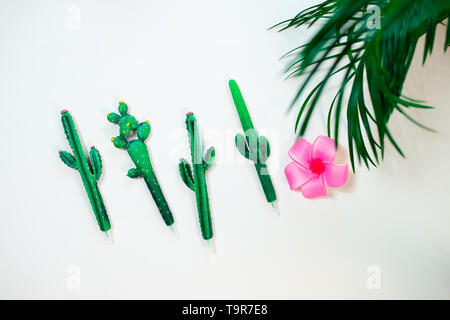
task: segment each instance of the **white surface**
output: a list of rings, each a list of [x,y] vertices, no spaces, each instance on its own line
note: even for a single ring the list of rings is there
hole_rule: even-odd
[[[23,1],[1,0],[0,5],[0,79],[1,111],[0,126],[2,134],[0,225],[0,298],[403,298],[450,298],[450,201],[448,183],[450,179],[449,102],[450,60],[442,51],[444,32],[440,29],[434,53],[423,69],[420,63],[422,51],[413,64],[404,93],[438,107],[432,111],[414,111],[413,116],[438,130],[437,134],[427,133],[395,115],[390,124],[408,158],[404,161],[389,145],[383,165],[371,171],[361,168],[350,179],[347,186],[332,192],[329,198],[310,201],[289,190],[282,169],[288,160],[286,152],[294,141],[293,130],[294,113],[286,118],[285,110],[299,84],[296,80],[282,81],[283,62],[277,60],[282,54],[307,39],[311,33],[299,31],[279,34],[266,28],[306,7],[301,1]],[[127,154],[113,147],[109,139],[117,134],[118,128],[105,120],[105,114],[116,109],[118,101],[123,99],[129,104],[131,113],[141,120],[150,119],[152,132],[147,142],[155,169],[175,217],[180,238],[176,238],[164,225],[143,182],[129,179],[125,175],[132,163]],[[184,120],[186,111],[194,111],[207,144],[217,147],[217,161],[207,177],[216,237],[216,254],[212,254],[200,236],[193,193],[183,185],[177,171],[177,161],[187,150]],[[60,121],[59,111],[67,107],[74,116],[86,147],[94,145],[100,150],[105,165],[100,185],[113,224],[114,246],[108,246],[103,234],[99,232],[78,173],[66,167],[58,158],[58,150],[69,150]],[[234,151],[233,135],[241,130],[227,85],[229,77],[234,77],[240,85],[257,128],[268,136],[273,150],[270,165],[279,200],[280,217],[265,202],[254,169]],[[370,265],[378,266],[381,273],[381,289],[371,291],[366,284]],[[326,131],[319,112],[307,135],[309,140]],[[66,8],[76,4],[81,10],[80,29],[75,28]],[[347,160],[347,147],[343,144],[340,160]],[[322,100],[322,108],[326,110],[328,101]]]

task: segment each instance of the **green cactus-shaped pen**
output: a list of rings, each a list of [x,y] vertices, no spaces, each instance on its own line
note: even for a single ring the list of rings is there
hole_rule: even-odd
[[[275,210],[277,210],[276,203],[276,193],[266,165],[266,161],[270,154],[270,149],[268,141],[264,136],[258,136],[257,132],[254,128],[247,108],[238,86],[235,80],[230,80],[229,85],[236,108],[245,136],[241,134],[237,134],[235,137],[235,143],[238,150],[243,156],[253,162],[266,198],[269,203],[271,203]]]
[[[100,229],[106,233],[107,237],[109,237],[108,232],[111,228],[110,222],[107,213],[104,203],[97,184],[102,171],[102,164],[100,155],[97,149],[93,146],[90,150],[89,161],[85,155],[76,129],[71,114],[66,110],[61,110],[61,119],[65,133],[73,153],[73,155],[65,151],[60,151],[59,155],[62,161],[69,167],[78,171],[79,171],[86,191],[97,221]]]
[[[186,186],[193,190],[195,193],[200,226],[203,239],[208,240],[213,238],[213,231],[206,183],[205,178],[205,172],[213,163],[215,155],[215,149],[212,147],[207,150],[204,156],[196,120],[192,113],[188,113],[186,116],[186,126],[189,136],[192,161],[192,170],[190,164],[185,160],[181,158],[179,165],[179,171],[182,179]]]
[[[118,109],[120,114],[110,112],[107,116],[108,121],[119,125],[119,129],[120,135],[112,139],[114,146],[120,149],[126,149],[136,167],[129,170],[127,174],[130,178],[137,178],[142,177],[146,183],[148,188],[165,224],[170,227],[174,224],[174,220],[168,205],[152,167],[147,147],[144,141],[149,136],[151,128],[148,121],[140,123],[132,116],[127,113],[129,107],[121,100]],[[136,131],[137,133],[137,139],[131,140],[126,139]]]

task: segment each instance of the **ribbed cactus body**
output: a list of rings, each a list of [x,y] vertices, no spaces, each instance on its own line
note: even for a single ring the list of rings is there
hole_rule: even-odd
[[[238,150],[243,156],[253,162],[267,201],[270,203],[276,201],[276,195],[274,187],[266,165],[266,161],[270,154],[270,149],[268,141],[264,136],[259,136],[257,132],[254,128],[246,105],[239,88],[237,84],[234,80],[230,80],[229,85],[236,108],[245,136],[241,134],[237,134],[235,138],[235,143]]]
[[[60,158],[65,164],[71,168],[79,171],[81,177],[91,205],[100,229],[103,231],[107,231],[111,229],[111,226],[103,200],[97,184],[101,174],[102,168],[101,158],[98,150],[92,147],[90,151],[90,162],[88,162],[83,149],[71,115],[66,109],[61,112],[61,119],[66,136],[73,152],[73,155],[65,151],[60,151]]]
[[[163,193],[157,179],[150,160],[148,149],[145,143],[145,139],[149,136],[151,129],[149,122],[138,123],[136,119],[127,113],[128,107],[124,102],[120,102],[118,107],[120,115],[115,113],[109,113],[107,116],[108,121],[119,125],[119,131],[120,135],[111,140],[117,148],[126,150],[136,167],[129,170],[127,174],[130,178],[143,178],[160,213],[163,220],[167,226],[173,225],[174,221],[173,216]],[[137,139],[131,140],[126,139],[136,130]]]
[[[195,192],[199,221],[203,239],[207,240],[213,238],[213,230],[206,182],[205,177],[205,172],[213,163],[215,155],[215,151],[212,147],[206,151],[204,156],[196,120],[192,113],[188,113],[186,119],[186,125],[189,136],[192,162],[192,168],[186,160],[182,159],[179,164],[179,169],[182,180],[189,188]]]

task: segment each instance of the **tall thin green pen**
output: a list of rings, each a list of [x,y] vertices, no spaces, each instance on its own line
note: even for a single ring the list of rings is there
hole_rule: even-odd
[[[66,151],[59,151],[59,155],[62,161],[69,167],[78,171],[79,171],[81,177],[87,194],[98,224],[101,231],[105,232],[107,237],[109,238],[108,232],[111,228],[111,226],[103,200],[97,184],[102,171],[102,163],[100,155],[97,149],[94,147],[90,148],[89,162],[86,156],[83,149],[74,122],[68,110],[61,110],[61,119],[65,133],[73,153],[73,155]]]
[[[192,113],[188,113],[186,116],[186,126],[189,136],[193,170],[186,160],[182,159],[179,164],[179,171],[182,179],[186,186],[195,192],[198,213],[200,226],[203,239],[208,240],[213,238],[213,230],[208,196],[207,187],[205,179],[205,173],[213,163],[215,156],[215,149],[212,147],[207,150],[204,156],[199,133],[196,119]]]
[[[268,141],[264,136],[259,136],[257,132],[254,128],[246,105],[239,88],[235,80],[230,80],[229,85],[233,99],[245,136],[241,134],[237,134],[235,137],[235,143],[238,150],[243,156],[253,162],[267,201],[271,204],[277,212],[276,201],[276,193],[269,173],[267,168],[266,161],[270,154],[270,149]]]

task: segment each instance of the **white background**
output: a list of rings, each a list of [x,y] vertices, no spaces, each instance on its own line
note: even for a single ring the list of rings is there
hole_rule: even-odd
[[[303,29],[281,33],[265,30],[270,26],[297,13],[316,1],[244,1],[240,0],[218,1],[38,1],[0,0],[0,47],[1,145],[0,298],[336,298],[450,298],[450,200],[448,184],[450,179],[449,102],[450,60],[443,52],[444,28],[439,29],[433,56],[421,67],[422,49],[420,45],[403,93],[436,106],[434,111],[413,111],[411,115],[437,130],[436,134],[426,132],[396,114],[390,122],[392,131],[408,157],[405,161],[388,145],[383,165],[376,169],[358,168],[345,187],[331,191],[327,198],[308,200],[289,189],[282,170],[288,162],[287,151],[294,141],[293,126],[296,114],[286,115],[286,109],[300,82],[296,80],[283,81],[283,70],[287,62],[277,60],[283,53],[307,40],[312,33]],[[118,134],[118,127],[105,121],[106,112],[116,111],[118,100],[125,100],[139,121],[150,120],[152,132],[147,142],[155,170],[174,214],[179,234],[178,239],[164,225],[143,181],[129,179],[125,175],[132,164],[126,152],[114,148],[109,138]],[[217,147],[217,159],[207,176],[215,233],[216,254],[212,254],[200,235],[193,193],[183,185],[177,171],[178,158],[188,154],[184,121],[186,111],[195,111],[206,144]],[[113,224],[114,245],[109,245],[98,228],[78,173],[59,161],[58,150],[69,150],[60,121],[59,110],[70,109],[86,147],[94,145],[102,152],[104,171],[99,184]],[[232,76],[239,83],[256,127],[269,138],[273,152],[269,161],[282,215],[276,216],[265,201],[254,168],[234,150],[234,134],[242,130],[226,83]],[[325,132],[325,116],[330,100],[325,98],[306,136],[310,140]],[[372,264],[381,272],[381,287],[374,291],[367,284]],[[343,139],[338,161],[348,161],[347,146]],[[80,26],[73,23],[73,4],[80,9]],[[332,97],[333,85],[325,97]]]

